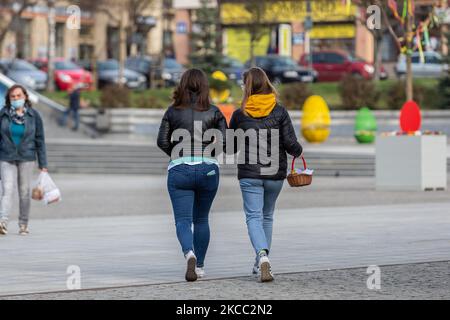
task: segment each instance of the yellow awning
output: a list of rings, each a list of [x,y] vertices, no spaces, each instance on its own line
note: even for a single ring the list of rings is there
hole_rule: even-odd
[[[356,35],[356,30],[355,25],[351,24],[342,24],[344,25],[336,24],[332,25],[315,25],[311,31],[310,36],[313,39],[333,39],[350,38],[354,38]]]
[[[354,4],[347,5],[341,0],[315,0],[311,2],[311,8],[313,21],[319,22],[332,21],[345,21],[354,19],[357,8]],[[303,21],[306,17],[306,1],[280,1],[265,6],[262,16],[261,22],[266,23],[277,23],[297,21]],[[252,18],[252,9],[249,4],[241,3],[224,3],[221,7],[221,19],[223,24],[241,24],[254,23],[254,18]]]

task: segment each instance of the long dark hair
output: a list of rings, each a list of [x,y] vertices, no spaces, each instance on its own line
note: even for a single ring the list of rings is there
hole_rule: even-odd
[[[10,94],[15,90],[17,89],[21,89],[25,96],[25,107],[30,108],[32,107],[31,101],[30,101],[28,93],[26,89],[22,85],[16,84],[12,86],[7,90],[5,98],[5,107],[10,108],[11,106]]]
[[[268,94],[272,93],[277,95],[277,92],[274,86],[273,86],[264,70],[258,67],[252,67],[244,72],[243,74],[244,90],[244,94],[241,107],[245,111],[245,106],[248,99],[251,95],[258,94]]]
[[[192,68],[184,72],[181,78],[180,82],[174,91],[173,96],[173,106],[179,108],[186,108],[192,106],[199,111],[204,111],[209,109],[210,105],[209,92],[209,88],[208,79],[205,73],[201,70],[196,68]]]

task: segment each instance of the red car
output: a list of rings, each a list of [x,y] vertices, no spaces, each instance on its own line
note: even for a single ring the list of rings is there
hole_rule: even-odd
[[[323,51],[313,52],[312,56],[313,65],[313,69],[317,71],[318,74],[317,81],[338,81],[348,74],[359,76],[365,79],[372,79],[375,71],[373,64],[367,62],[361,59],[355,58],[345,51],[337,50],[330,50],[328,51]],[[308,66],[309,58],[309,54],[304,54],[301,58],[299,64],[303,66]],[[383,66],[380,67],[380,79],[387,79],[388,75]]]
[[[62,58],[56,58],[54,61],[54,78],[56,86],[59,90],[67,91],[71,85],[81,83],[85,89],[91,90],[93,86],[93,79],[92,74],[88,71],[84,70],[83,68],[69,60],[66,60]],[[38,59],[30,62],[43,71],[47,73],[48,67],[47,59]]]

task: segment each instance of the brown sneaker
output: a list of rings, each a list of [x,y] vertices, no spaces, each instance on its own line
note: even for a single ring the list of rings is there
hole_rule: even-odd
[[[267,256],[264,256],[260,257],[259,265],[260,273],[260,281],[263,282],[270,282],[274,280],[274,279],[273,275],[271,271],[271,267],[270,262]]]
[[[3,222],[0,222],[0,235],[7,235],[8,231],[7,230],[7,223],[5,221],[1,221]]]
[[[19,235],[27,235],[29,234],[29,230],[27,225],[22,224],[22,225],[19,226]]]
[[[198,280],[197,279],[197,275],[195,271],[197,261],[196,258],[195,254],[191,251],[189,251],[186,255],[187,267],[185,277],[186,281],[190,281],[189,282]]]

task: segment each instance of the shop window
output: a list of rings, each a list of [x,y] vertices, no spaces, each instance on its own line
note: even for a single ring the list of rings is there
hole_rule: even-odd
[[[82,37],[88,37],[92,36],[92,26],[90,25],[85,25],[81,24],[79,32],[79,35]]]
[[[119,60],[120,52],[120,41],[119,28],[117,27],[113,27],[109,26],[107,29],[107,55],[108,59],[114,59]]]
[[[84,44],[80,44],[79,47],[79,59],[83,61],[89,61],[92,59],[94,51],[94,47],[92,45]]]
[[[55,53],[56,57],[64,57],[64,37],[65,27],[65,23],[56,23],[55,28]]]
[[[24,19],[20,18],[20,23],[19,21],[20,27],[17,31],[16,34],[16,48],[17,52],[16,53],[18,58],[25,59],[30,59],[32,55],[30,43],[31,43],[31,21],[27,19]]]

